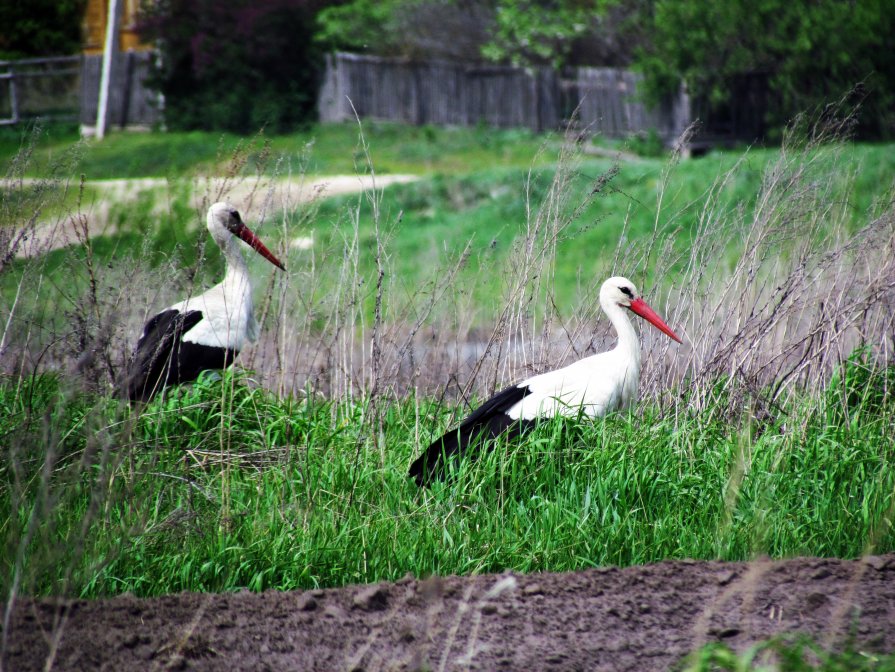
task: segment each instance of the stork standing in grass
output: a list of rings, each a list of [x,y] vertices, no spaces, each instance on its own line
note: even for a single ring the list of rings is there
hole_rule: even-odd
[[[243,222],[236,208],[227,203],[219,202],[210,207],[207,214],[207,227],[213,239],[220,248],[226,262],[226,273],[222,282],[203,293],[175,304],[154,316],[146,323],[126,372],[125,386],[128,400],[146,402],[164,387],[195,380],[202,371],[227,368],[246,343],[254,341],[257,335],[257,326],[253,315],[251,282],[237,238],[243,241],[278,268],[285,270],[284,266]]]
[[[505,389],[489,399],[461,422],[459,426],[437,439],[411,465],[409,473],[421,487],[444,477],[447,459],[454,455],[463,454],[476,442],[495,438],[501,434],[516,435],[535,423],[538,418],[558,415],[600,417],[614,410],[627,408],[637,400],[641,365],[640,342],[627,311],[639,315],[678,343],[682,341],[640,296],[632,282],[623,277],[613,277],[604,282],[600,291],[600,305],[618,334],[618,342],[615,348],[580,360],[563,368],[537,375]]]

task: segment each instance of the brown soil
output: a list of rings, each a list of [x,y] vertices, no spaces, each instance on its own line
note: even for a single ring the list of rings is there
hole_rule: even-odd
[[[850,561],[815,559],[737,563],[677,561],[624,569],[604,568],[568,574],[492,575],[421,580],[407,578],[396,583],[288,593],[179,594],[144,600],[128,596],[96,601],[20,600],[13,606],[3,662],[8,670],[139,670],[162,669],[225,670],[616,670],[667,670],[690,651],[706,642],[721,641],[738,650],[779,633],[805,633],[826,646],[836,647],[849,637],[865,651],[895,651],[895,554]]]

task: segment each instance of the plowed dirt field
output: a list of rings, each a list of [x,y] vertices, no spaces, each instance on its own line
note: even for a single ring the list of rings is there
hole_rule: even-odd
[[[101,600],[18,599],[12,610],[3,659],[6,670],[318,670],[322,671],[437,670],[668,670],[689,652],[707,642],[721,641],[738,650],[779,633],[806,633],[825,646],[840,647],[847,637],[864,651],[895,651],[895,553],[852,561],[806,558],[745,563],[677,561],[627,568],[600,568],[575,573],[403,579],[395,583],[284,593],[179,594],[147,599],[125,596]]]

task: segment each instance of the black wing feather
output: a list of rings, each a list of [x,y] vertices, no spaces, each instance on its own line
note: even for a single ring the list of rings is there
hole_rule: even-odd
[[[465,454],[470,445],[476,442],[494,438],[505,432],[512,436],[520,433],[534,422],[527,420],[513,420],[507,413],[512,407],[532,392],[527,386],[511,386],[494,395],[463,420],[457,428],[446,433],[434,441],[410,466],[409,475],[414,478],[419,486],[426,486],[434,480],[444,479],[446,460],[452,456]]]
[[[203,318],[202,311],[195,310],[184,313],[174,310],[166,310],[156,315],[147,322],[127,369],[124,385],[128,400],[147,402],[164,386],[194,380],[202,370],[225,368],[234,360],[237,351],[183,342],[183,335],[198,324]]]
[[[128,399],[132,401],[148,401],[166,382],[167,375],[170,371],[176,343],[181,342],[183,334],[200,322],[203,316],[202,311],[190,311],[185,313],[175,310],[165,310],[152,317],[146,324],[127,368],[125,381]]]

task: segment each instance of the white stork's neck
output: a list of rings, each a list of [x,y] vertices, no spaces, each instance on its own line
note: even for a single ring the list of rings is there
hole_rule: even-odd
[[[228,236],[221,245],[221,250],[226,262],[226,270],[224,279],[222,284],[232,291],[242,293],[249,287],[248,280],[249,279],[247,266],[238,241],[234,236]]]
[[[233,344],[238,349],[244,345],[245,341],[254,342],[257,336],[257,325],[254,319],[253,312],[252,290],[247,266],[238,240],[234,236],[229,236],[221,247],[227,265],[224,279],[221,284],[221,289],[229,320],[234,324],[236,339]]]
[[[626,353],[634,365],[639,369],[640,357],[640,345],[639,338],[626,310],[615,302],[601,302],[601,306],[615,329],[619,340],[614,350]]]

